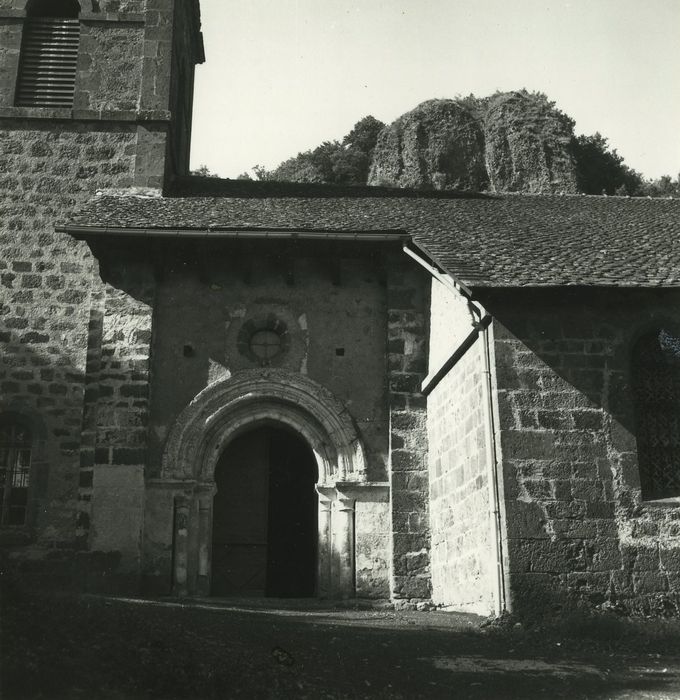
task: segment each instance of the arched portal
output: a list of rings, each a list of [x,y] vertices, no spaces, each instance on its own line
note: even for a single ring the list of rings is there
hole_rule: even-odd
[[[228,445],[220,457],[215,472],[216,492],[213,505],[211,594],[220,596],[231,595],[286,597],[310,597],[316,593],[318,497],[315,487],[317,480],[317,468],[313,453],[304,441],[291,430],[279,426],[266,424],[241,434]]]
[[[154,486],[159,492],[158,499],[167,502],[168,491],[174,495],[173,540],[173,589],[177,595],[217,593],[220,583],[212,583],[220,563],[214,559],[214,524],[223,516],[214,512],[215,494],[219,492],[223,454],[229,459],[231,444],[264,427],[295,435],[296,454],[304,452],[310,460],[307,470],[314,470],[317,511],[316,570],[312,590],[318,596],[351,597],[354,593],[354,497],[348,495],[352,486],[366,483],[365,452],[354,422],[344,405],[322,386],[301,374],[267,368],[241,372],[234,376],[214,383],[198,394],[175,421],[164,447],[161,477]],[[272,595],[296,595],[302,589],[285,593],[286,584],[280,583],[277,594],[270,588]],[[245,437],[243,441],[253,455],[258,442]],[[268,589],[265,576],[264,593]]]

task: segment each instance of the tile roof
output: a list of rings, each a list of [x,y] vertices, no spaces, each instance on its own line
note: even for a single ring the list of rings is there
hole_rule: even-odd
[[[242,186],[236,197],[222,192],[220,196],[151,197],[99,195],[87,205],[63,229],[77,233],[77,227],[124,228],[158,231],[165,229],[205,232],[205,236],[228,230],[279,230],[337,232],[406,232],[445,269],[469,287],[501,287],[582,285],[644,287],[680,287],[680,200],[559,195],[509,195],[494,197],[467,196],[453,193],[416,193],[375,188],[339,189],[302,186],[289,187],[275,183],[273,187]]]

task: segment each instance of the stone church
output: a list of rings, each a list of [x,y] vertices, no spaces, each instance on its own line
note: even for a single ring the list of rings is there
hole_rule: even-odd
[[[650,609],[677,605],[680,589],[680,201],[577,196],[490,195],[219,180],[188,176],[194,67],[204,60],[198,0],[0,0],[0,542],[4,575],[26,585],[156,595],[390,599],[399,606],[424,602],[483,614],[617,600]]]

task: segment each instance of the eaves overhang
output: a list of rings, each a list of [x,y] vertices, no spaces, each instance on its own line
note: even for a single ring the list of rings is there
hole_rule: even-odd
[[[245,228],[144,228],[68,225],[55,228],[57,232],[66,233],[79,240],[92,240],[106,238],[130,237],[143,239],[156,238],[179,239],[183,238],[192,239],[215,240],[221,239],[320,240],[371,242],[390,242],[403,244],[411,240],[411,235],[403,230],[309,230]]]

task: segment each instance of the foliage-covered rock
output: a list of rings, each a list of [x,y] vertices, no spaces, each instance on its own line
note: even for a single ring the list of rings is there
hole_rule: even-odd
[[[368,184],[415,188],[486,190],[489,183],[484,160],[484,138],[482,126],[471,112],[456,100],[430,100],[403,115],[381,132],[378,138],[368,179]]]
[[[498,93],[485,100],[482,117],[484,128],[486,161],[491,190],[498,192],[561,192],[574,193],[578,191],[576,163],[573,150],[574,122],[559,110],[541,93],[520,92]]]
[[[397,119],[379,135],[368,183],[402,187],[532,192],[577,192],[576,169],[572,145],[573,137],[573,121],[561,112],[542,94],[523,91],[497,94],[485,99],[470,97],[453,100],[429,100]]]
[[[669,175],[649,181],[624,163],[622,158],[599,133],[577,137],[574,133],[574,121],[543,94],[522,90],[495,94],[485,98],[473,96],[428,100],[387,126],[372,116],[362,118],[342,141],[329,141],[287,160],[271,171],[255,166],[256,179],[350,185],[381,185],[419,189],[451,189],[498,192],[545,193],[573,193],[663,197],[680,197],[680,174],[675,181]]]

